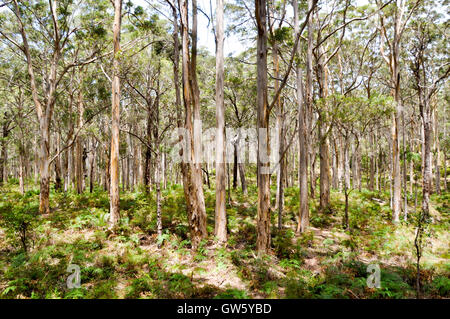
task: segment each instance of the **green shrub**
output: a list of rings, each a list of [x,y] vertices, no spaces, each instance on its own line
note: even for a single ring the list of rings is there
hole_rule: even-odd
[[[450,297],[450,280],[448,277],[442,276],[438,276],[434,278],[434,279],[428,287],[428,288],[431,292],[432,293],[441,297],[446,298]]]
[[[39,203],[30,196],[25,196],[20,201],[16,201],[13,205],[11,202],[5,202],[0,205],[0,226],[4,227],[6,230],[7,239],[14,245],[20,245],[25,252],[28,250],[30,240],[32,239],[33,231],[37,224],[39,205]]]
[[[308,286],[307,282],[302,279],[294,277],[287,277],[285,280],[285,297],[289,299],[307,298],[311,298],[311,294],[309,290],[308,291]]]
[[[229,289],[228,289],[223,292],[216,295],[213,299],[248,299],[249,297],[245,291],[233,288]]]

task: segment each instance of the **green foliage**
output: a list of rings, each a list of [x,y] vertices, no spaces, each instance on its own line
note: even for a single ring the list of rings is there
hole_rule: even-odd
[[[30,194],[13,203],[12,201],[8,201],[0,203],[0,226],[6,229],[7,238],[14,244],[20,244],[23,250],[26,252],[34,229],[38,223],[38,217],[39,205],[38,201],[34,196]]]
[[[157,239],[154,221],[154,194],[140,192],[122,193],[123,200],[122,223],[119,233],[112,237],[105,233],[108,203],[106,193],[97,188],[93,194],[52,193],[52,200],[57,209],[48,216],[34,215],[33,233],[36,239],[34,247],[26,253],[22,250],[4,250],[0,256],[0,279],[3,289],[0,293],[0,298],[124,298],[249,298],[255,294],[267,298],[387,298],[409,298],[414,296],[416,275],[414,267],[394,267],[382,264],[381,289],[367,288],[367,265],[356,258],[362,250],[384,258],[396,254],[400,256],[409,251],[408,234],[409,224],[394,227],[389,222],[390,216],[382,211],[389,203],[386,195],[366,190],[352,192],[349,206],[354,228],[345,237],[334,236],[334,232],[342,232],[339,222],[343,213],[342,196],[336,192],[332,193],[333,214],[324,214],[311,210],[311,217],[324,226],[298,235],[293,232],[298,207],[292,197],[298,197],[298,190],[291,188],[286,189],[286,210],[283,224],[292,226],[282,230],[272,229],[272,254],[257,259],[254,251],[256,232],[254,214],[242,204],[228,206],[230,235],[227,246],[211,251],[211,241],[203,240],[197,251],[193,253],[188,236],[189,230],[182,212],[177,211],[185,198],[180,186],[169,186],[163,193],[168,204],[163,237]],[[435,274],[426,268],[420,272],[425,296],[445,297],[449,295],[448,267],[444,261],[439,263]],[[37,212],[38,193],[32,189],[24,196],[7,189],[3,193],[0,209],[4,234],[8,234],[4,217],[16,207],[18,212],[26,212],[27,202]],[[247,288],[239,289],[227,286],[223,289],[207,284],[199,284],[199,279],[223,272],[235,271]],[[447,231],[448,219],[445,208],[448,203],[448,194],[432,195],[433,206],[441,213],[439,224],[430,224],[430,231],[427,236],[437,238]],[[68,264],[78,264],[81,269],[81,288],[68,290],[66,286]],[[141,245],[155,246],[163,240],[164,254],[151,255]],[[244,203],[255,196],[256,188],[250,186],[248,196],[244,197],[237,192],[233,197]],[[205,192],[205,203],[214,205],[214,192]],[[439,258],[447,258],[443,249],[432,253]],[[208,269],[212,257],[214,271]],[[142,217],[146,214],[153,217],[146,221]],[[14,244],[10,238],[6,244]],[[310,201],[313,208],[316,200]],[[179,259],[173,264],[174,257]]]
[[[309,287],[308,286],[307,282],[302,279],[294,278],[288,278],[290,277],[286,278],[285,291],[285,295],[287,299],[307,298],[311,298],[311,294],[307,287]]]
[[[450,297],[450,279],[446,276],[436,276],[431,283],[430,283],[427,288],[431,291],[430,292],[437,296],[441,297],[446,298]]]
[[[283,259],[295,259],[297,263],[301,263],[302,251],[301,242],[297,242],[296,246],[293,242],[295,234],[290,228],[286,230],[282,230],[277,232],[275,237],[273,238],[273,242],[274,250],[278,258]]]
[[[314,227],[323,228],[330,226],[331,222],[331,218],[329,214],[321,214],[313,213],[310,218],[310,222]]]
[[[197,263],[198,262],[205,260],[207,257],[207,252],[206,247],[205,247],[207,242],[204,240],[202,240],[197,248],[196,253],[195,257],[194,255],[194,259]]]
[[[390,298],[395,299],[404,298],[405,294],[407,297],[409,292],[412,296],[413,289],[405,282],[403,280],[399,274],[394,272],[388,272],[382,269],[381,274],[381,284],[380,282],[381,287],[380,289],[376,289],[372,295],[373,298]]]
[[[218,294],[213,298],[216,299],[247,299],[249,298],[246,292],[245,291],[233,288],[230,288],[223,292]]]

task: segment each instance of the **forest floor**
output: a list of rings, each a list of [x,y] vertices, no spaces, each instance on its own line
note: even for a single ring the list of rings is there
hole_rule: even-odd
[[[331,212],[317,213],[317,199],[310,200],[311,228],[302,235],[295,235],[296,215],[298,208],[298,188],[287,188],[282,230],[272,227],[272,253],[259,259],[255,254],[257,189],[251,186],[247,197],[239,190],[233,190],[231,202],[227,205],[229,238],[225,247],[219,247],[212,237],[202,242],[197,252],[191,249],[182,186],[171,185],[163,191],[162,207],[164,234],[161,239],[156,236],[155,195],[138,191],[121,193],[121,225],[118,234],[112,235],[107,232],[109,201],[106,191],[95,189],[93,193],[78,194],[71,192],[51,192],[51,214],[37,216],[38,190],[29,190],[24,197],[18,191],[18,185],[13,181],[1,188],[0,209],[0,298],[414,298],[416,278],[414,237],[416,229],[414,207],[410,207],[410,219],[397,225],[392,224],[388,193],[354,190],[349,197],[350,232],[342,228],[344,197],[340,192],[332,192]],[[421,265],[422,292],[425,298],[450,298],[450,193],[432,196],[432,223],[426,227],[425,245]],[[205,196],[209,233],[213,234],[215,191],[205,188]],[[68,289],[66,281],[70,273],[66,271],[69,264],[79,265],[81,272],[81,288]],[[381,271],[381,288],[367,287],[368,264],[379,264]],[[26,236],[27,254],[21,246],[21,232]],[[272,225],[276,225],[277,215],[272,213]]]

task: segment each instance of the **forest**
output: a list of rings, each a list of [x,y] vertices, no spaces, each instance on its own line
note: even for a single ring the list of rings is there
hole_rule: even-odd
[[[1,0],[0,5],[0,299],[450,299],[450,197],[448,176],[450,160],[450,111],[449,0]]]

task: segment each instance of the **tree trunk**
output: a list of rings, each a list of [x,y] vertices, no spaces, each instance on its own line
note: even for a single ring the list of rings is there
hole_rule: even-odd
[[[155,105],[155,115],[154,136],[156,152],[155,165],[155,169],[156,173],[155,175],[156,189],[157,223],[157,234],[160,239],[162,235],[162,222],[161,199],[161,167],[160,152],[161,154],[160,145],[161,140],[159,134],[159,114],[160,92],[160,82],[159,78],[161,65],[161,60],[158,63],[158,73],[156,98]]]
[[[0,185],[4,184],[3,183],[3,182],[7,182],[7,172],[6,168],[7,164],[7,145],[8,147],[7,139],[10,131],[9,126],[10,122],[6,120],[8,116],[7,112],[5,112],[4,115],[4,121],[2,129],[1,151],[0,166]]]
[[[404,221],[407,221],[408,213],[408,206],[407,185],[407,173],[406,146],[406,134],[405,113],[403,109],[402,112],[402,148],[403,148],[402,152],[403,166],[402,164],[403,174],[403,187],[404,203],[403,207],[404,217]]]
[[[400,163],[399,145],[398,136],[398,131],[399,115],[401,106],[397,106],[397,113],[393,115],[393,121],[394,125],[392,127],[393,151],[393,164],[392,162],[393,168],[392,174],[393,182],[393,194],[392,198],[393,220],[394,222],[398,222],[400,213],[401,205],[401,186]],[[397,103],[398,105],[401,103],[398,99]]]
[[[276,210],[278,210],[278,229],[281,230],[282,226],[282,216],[284,200],[284,183],[285,165],[284,167],[285,159],[283,158],[284,146],[284,115],[283,104],[281,100],[280,96],[278,96],[275,101],[276,114],[276,121],[278,145],[277,164],[277,171]],[[271,40],[272,44],[272,53],[274,80],[274,90],[276,93],[279,89],[279,59],[278,44],[275,37]],[[274,35],[275,32],[274,27],[274,23],[272,23],[271,27],[271,31]],[[270,19],[269,22],[270,25]]]
[[[444,161],[443,165],[444,173],[444,181],[443,183],[444,191],[447,191],[448,190],[447,185],[447,155],[445,151],[444,152]]]
[[[308,107],[308,95],[306,103],[304,103],[304,98],[302,78],[302,71],[299,65],[296,66],[297,103],[299,122],[299,200],[300,202],[297,232],[305,232],[309,226],[308,186],[307,184],[308,172],[307,161],[308,151],[308,146],[307,142],[308,130],[306,117],[307,113],[306,107]],[[297,37],[299,30],[298,7],[298,0],[293,0],[294,14],[294,29]],[[310,33],[312,15],[310,15],[308,22],[308,33]],[[311,10],[312,0],[308,0],[308,10]],[[301,55],[301,48],[298,46],[297,54]]]
[[[25,181],[24,166],[25,150],[22,142],[20,142],[19,157],[19,185],[21,194],[24,195],[25,191]]]
[[[61,175],[62,177],[61,166],[61,155],[59,155],[55,160],[55,191],[59,192],[61,190],[62,186],[61,182],[62,180]],[[61,133],[57,132],[56,151],[56,152],[58,155],[61,147],[60,134]]]
[[[350,189],[351,185],[350,180],[350,165],[349,146],[350,139],[347,135],[345,138],[344,153],[344,180],[343,185],[345,189]]]
[[[248,194],[247,184],[245,176],[245,172],[244,163],[240,163],[238,164],[239,170],[239,177],[241,182],[241,186],[243,194],[246,195]]]
[[[238,180],[237,182],[238,174],[238,158],[237,149],[237,145],[235,142],[233,145],[234,152],[233,150],[233,188],[234,190],[238,187],[237,186]]]
[[[330,200],[330,176],[329,153],[329,148],[327,126],[326,111],[324,112],[319,112],[318,125],[319,155],[320,153],[320,198],[319,211],[323,212],[328,211]],[[319,96],[324,102],[328,95],[328,71],[326,65],[324,65],[325,55],[323,48],[319,46],[318,51],[321,56],[317,62],[317,73],[319,88]],[[326,105],[324,107],[326,110]]]
[[[113,60],[112,98],[112,113],[111,136],[110,182],[110,213],[109,228],[114,231],[118,224],[120,216],[119,205],[119,136],[120,114],[120,83],[119,72],[120,64],[118,55],[120,50],[120,34],[121,22],[122,0],[114,0],[114,9],[115,13],[114,17],[113,34],[114,55]]]
[[[144,180],[145,188],[148,194],[151,190],[151,159],[152,157],[151,150],[147,145],[145,153]],[[152,120],[151,105],[147,104],[147,115],[146,134],[148,146],[152,144]]]
[[[337,138],[335,137],[333,138],[332,147],[333,152],[332,155],[332,188],[335,189],[339,189],[339,162],[339,157],[340,159],[339,152],[339,147],[337,143]]]
[[[192,39],[192,48],[191,61],[189,57],[189,38],[188,15],[188,5],[187,0],[183,0],[180,4],[180,12],[182,32],[182,67],[183,89],[183,97],[185,108],[185,128],[189,136],[189,140],[191,152],[188,154],[189,162],[183,169],[183,181],[187,212],[191,236],[192,247],[196,250],[202,239],[207,237],[206,222],[206,214],[202,182],[202,172],[200,164],[200,151],[201,144],[200,127],[199,96],[196,74],[197,36],[197,0],[192,1],[193,16]],[[192,114],[194,117],[194,123],[192,123]]]
[[[423,212],[427,216],[429,213],[429,203],[431,188],[432,173],[431,164],[431,142],[432,128],[429,109],[427,105],[422,106],[424,110],[422,113],[422,122],[424,133],[424,139],[422,155],[424,159],[422,194],[423,194],[422,207]]]
[[[410,184],[410,193],[411,199],[413,196],[413,186],[415,181],[414,180],[414,160],[411,159],[409,164],[410,164],[409,170]],[[414,136],[411,132],[410,134],[410,138],[409,143],[411,153],[412,152],[414,151],[412,139],[413,135]]]
[[[161,192],[160,161],[160,154],[159,150],[156,155],[156,192],[157,212],[157,234],[160,239],[162,235],[162,222],[161,201]],[[157,142],[157,147],[159,147],[159,142]]]
[[[164,152],[162,152],[161,158],[162,156],[161,163],[161,173],[162,177],[163,189],[166,189],[167,187],[167,166],[166,153]]]
[[[310,147],[310,152],[309,157],[310,155],[310,162],[309,160],[310,166],[310,171],[309,169],[310,179],[310,195],[314,200],[315,196],[316,182],[315,170],[316,154],[314,149],[312,148],[314,147]]]
[[[49,123],[46,117],[42,117],[40,121],[41,142],[41,146],[39,151],[40,165],[40,197],[39,210],[41,214],[46,214],[50,213],[49,201],[50,187],[50,174],[49,170],[50,162],[49,158],[50,136],[50,132]]]
[[[84,145],[82,137],[79,134],[76,138],[76,144],[75,148],[76,152],[75,163],[76,185],[77,193],[79,194],[83,193],[84,189],[84,183],[83,160],[83,153]],[[84,107],[83,103],[82,84],[81,85],[82,80],[80,80],[80,84],[78,96],[78,119],[77,124],[79,130],[83,125]]]
[[[370,191],[373,191],[374,190],[375,178],[375,156],[374,151],[375,147],[376,147],[374,134],[371,133],[370,136],[371,145],[370,146],[369,165],[369,183],[368,187]]]
[[[440,175],[440,149],[439,136],[438,117],[437,110],[435,110],[434,115],[434,129],[435,149],[435,182],[436,192],[437,194],[441,194]]]
[[[322,123],[322,119],[319,119],[319,123],[318,127],[319,133],[319,138],[320,144],[319,148],[320,156],[320,203],[319,210],[323,212],[327,211],[329,207],[330,197],[330,179],[329,158],[329,154],[328,139],[324,130],[324,124]]]
[[[257,220],[257,240],[256,247],[259,255],[267,253],[270,248],[270,180],[269,145],[269,115],[267,103],[267,30],[266,18],[267,17],[265,0],[255,0],[255,14],[257,25],[258,34],[257,39],[257,119],[258,144],[257,167],[258,201],[257,208],[258,215]]]
[[[90,180],[89,188],[89,192],[92,193],[93,192],[94,184],[95,163],[97,146],[99,144],[94,143],[94,141],[92,141],[91,146],[91,152],[89,158],[89,182]]]
[[[225,137],[225,117],[224,94],[224,59],[223,55],[224,35],[224,5],[223,0],[217,0],[216,3],[216,128],[216,194],[215,217],[215,229],[214,233],[220,242],[225,242],[227,238],[227,228],[226,205],[225,206],[226,194],[225,167],[226,148]]]

